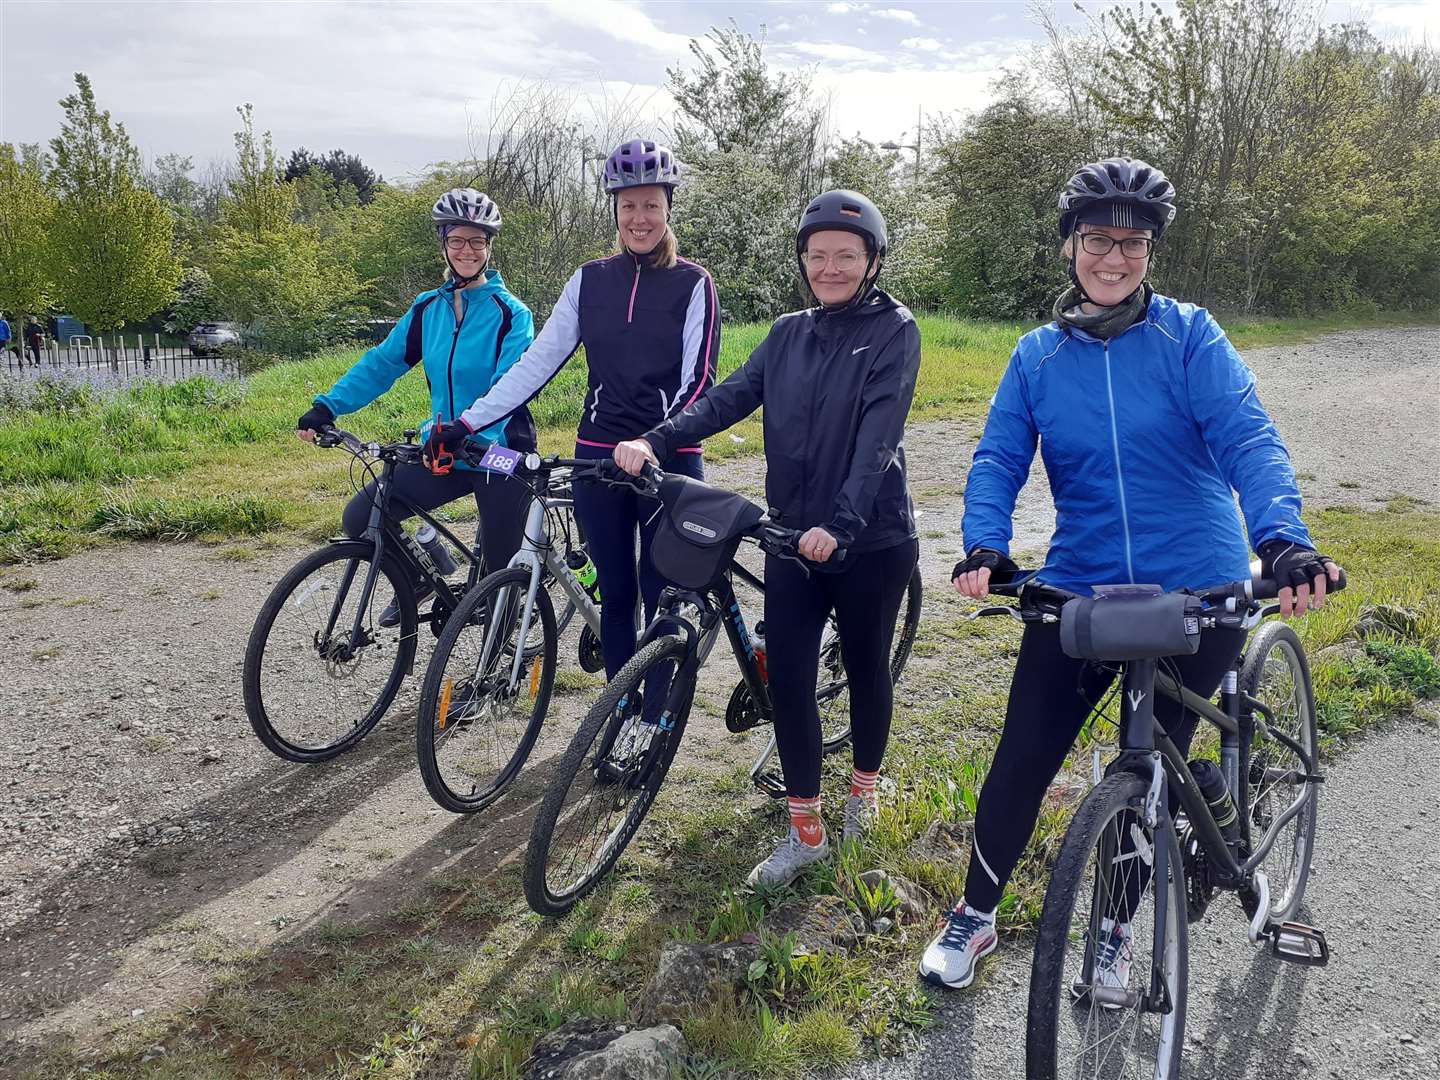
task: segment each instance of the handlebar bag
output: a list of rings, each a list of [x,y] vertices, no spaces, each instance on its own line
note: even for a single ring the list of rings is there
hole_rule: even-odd
[[[1185,593],[1165,593],[1159,586],[1138,585],[1130,586],[1097,586],[1094,596],[1075,598],[1061,608],[1060,635],[1062,650],[1072,658],[1116,662],[1194,654],[1199,646],[1201,600]]]
[[[661,519],[650,548],[653,565],[662,576],[681,588],[702,589],[720,579],[728,569],[743,536],[763,518],[765,510],[739,495],[680,475],[666,475],[660,485]]]

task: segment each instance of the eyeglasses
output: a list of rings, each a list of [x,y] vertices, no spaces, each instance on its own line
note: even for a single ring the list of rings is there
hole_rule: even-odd
[[[467,245],[474,252],[483,252],[488,249],[490,242],[489,238],[484,236],[468,237],[451,236],[446,238],[445,243],[446,249],[453,252],[461,252]]]
[[[1155,242],[1152,237],[1131,237],[1120,240],[1103,233],[1090,232],[1080,234],[1080,245],[1087,253],[1098,256],[1105,256],[1118,244],[1124,257],[1136,260],[1147,258],[1153,249]]]
[[[851,250],[837,252],[832,256],[824,253],[806,251],[801,256],[801,260],[809,270],[820,270],[831,264],[837,271],[848,272],[858,267],[864,257],[863,253]]]

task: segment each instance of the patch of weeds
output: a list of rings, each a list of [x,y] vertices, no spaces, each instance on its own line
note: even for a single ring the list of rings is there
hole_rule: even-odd
[[[214,557],[220,560],[230,562],[250,562],[258,558],[260,553],[256,548],[244,545],[233,545],[220,549],[214,553]]]
[[[20,578],[8,577],[0,581],[0,588],[13,593],[20,593],[30,591],[38,587],[38,580],[31,578]]]
[[[1343,480],[1336,483],[1339,488],[1351,490],[1359,489],[1363,486],[1360,482]]]
[[[470,1070],[471,1080],[508,1080],[519,1075],[520,1067],[529,1058],[536,1038],[573,1020],[587,1018],[617,1021],[627,1015],[624,993],[606,991],[591,975],[581,972],[563,972],[556,975],[542,990],[527,997],[508,997],[502,1001],[497,1020],[474,1035],[474,1048]]]
[[[384,861],[395,858],[396,854],[394,849],[387,847],[378,847],[366,851],[364,857],[373,861]]]
[[[564,667],[557,671],[554,678],[554,694],[563,694],[597,691],[605,686],[605,680],[599,674],[590,674],[578,668]]]
[[[722,895],[705,935],[705,941],[710,943],[735,940],[756,930],[764,913],[764,904],[753,895],[739,894],[727,887]]]
[[[923,536],[928,539],[939,539],[944,538],[947,534],[944,530],[934,529],[924,531]]]
[[[27,598],[20,601],[18,607],[22,610],[32,610],[44,606],[45,601],[38,598]]]
[[[167,496],[140,495],[121,491],[108,494],[92,514],[85,526],[96,532],[132,540],[172,540],[192,538],[208,534],[256,534],[281,525],[281,514],[269,501],[251,496]]]
[[[1440,664],[1430,652],[1420,646],[1370,639],[1365,644],[1366,653],[1377,661],[1387,680],[1394,686],[1405,689],[1420,698],[1440,698]]]
[[[57,657],[62,653],[64,648],[62,644],[57,643],[52,645],[43,647],[32,651],[31,656],[32,660],[40,661]]]
[[[834,1067],[847,1063],[859,1055],[860,1037],[847,1015],[831,1010],[818,1007],[801,1013],[785,1024],[784,1037],[791,1048],[806,1061],[807,1066]]]
[[[161,753],[168,749],[172,743],[169,736],[157,733],[144,736],[141,741],[141,749],[147,753]]]
[[[362,938],[368,933],[365,929],[357,925],[340,923],[330,919],[326,919],[319,924],[313,932],[315,941],[327,945],[342,945]]]
[[[1398,514],[1408,513],[1422,509],[1427,504],[1427,500],[1404,494],[1398,494],[1388,499],[1384,506],[1384,512]]]
[[[217,588],[211,588],[205,590],[199,594],[199,598],[207,601],[211,601],[220,599],[222,595],[222,591]]]
[[[62,601],[61,606],[67,608],[71,608],[90,605],[96,603],[96,598],[87,596],[81,596],[72,598]]]

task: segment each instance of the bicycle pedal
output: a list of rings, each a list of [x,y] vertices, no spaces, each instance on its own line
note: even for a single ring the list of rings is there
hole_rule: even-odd
[[[1327,966],[1329,958],[1329,950],[1324,932],[1318,928],[1295,922],[1272,924],[1265,933],[1270,942],[1270,954],[1276,958],[1305,966]]]
[[[762,772],[752,777],[753,782],[760,791],[773,798],[785,798],[787,794],[786,786],[782,777],[773,772]]]

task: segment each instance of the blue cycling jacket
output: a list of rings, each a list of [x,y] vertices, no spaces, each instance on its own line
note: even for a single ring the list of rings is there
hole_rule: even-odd
[[[1207,310],[1156,294],[1144,319],[1107,341],[1052,323],[1022,336],[1000,382],[966,483],[963,534],[967,552],[980,545],[1008,553],[1016,498],[1028,475],[1038,441],[1058,513],[1041,581],[1084,594],[1095,584],[1154,583],[1168,589],[1206,587],[1249,576],[1249,549],[1277,537],[1314,547],[1300,516],[1301,500],[1288,452],[1257,394],[1254,377]],[[1242,525],[1232,492],[1237,492],[1250,536]]]
[[[476,398],[484,395],[528,348],[534,336],[533,318],[528,308],[507,290],[498,271],[488,270],[483,284],[459,291],[464,315],[457,324],[453,302],[456,292],[453,282],[420,295],[383,342],[367,351],[327,392],[315,398],[337,416],[358,410],[378,398],[417,361],[422,365],[430,390],[430,411],[421,427],[422,442],[439,413],[444,421],[455,420]],[[469,439],[485,445],[497,442],[525,452],[536,448],[535,425],[524,407],[476,432]],[[411,322],[422,303],[421,356],[406,358],[406,346]]]

